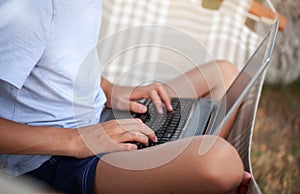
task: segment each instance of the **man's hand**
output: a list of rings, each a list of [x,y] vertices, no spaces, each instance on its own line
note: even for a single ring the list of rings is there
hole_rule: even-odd
[[[96,154],[108,152],[135,150],[137,149],[137,145],[129,142],[138,142],[147,145],[149,139],[157,143],[157,139],[154,133],[154,131],[147,127],[141,120],[137,119],[124,119],[122,120],[113,120],[100,124],[79,128],[77,130],[78,134],[77,139],[74,144],[74,156],[78,158],[83,158],[91,156]]]
[[[164,105],[169,112],[173,110],[169,96],[162,84],[158,83],[154,83],[146,86],[131,87],[114,85],[103,78],[102,77],[101,86],[106,94],[107,100],[106,107],[113,108],[121,110],[129,110],[138,113],[145,113],[148,108],[136,101],[145,98],[150,98],[154,103],[156,107],[158,112],[162,114],[163,112],[163,107]]]

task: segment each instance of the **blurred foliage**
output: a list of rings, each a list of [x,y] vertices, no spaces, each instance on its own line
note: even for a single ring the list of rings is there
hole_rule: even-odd
[[[291,194],[295,194],[300,193],[300,187],[299,183],[300,179],[300,116],[300,80],[299,80],[292,84],[287,86],[278,85],[274,86],[265,85],[263,89],[260,103],[258,109],[256,123],[253,136],[253,142],[251,156],[253,171],[255,177],[264,194],[274,194],[278,193]]]

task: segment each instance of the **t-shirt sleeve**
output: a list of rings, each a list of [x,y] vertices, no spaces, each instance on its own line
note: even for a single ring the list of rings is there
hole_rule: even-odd
[[[52,29],[52,20],[54,12],[51,0],[36,1],[28,0],[0,0],[0,75],[0,79],[9,83],[20,89],[23,85],[30,73],[41,57],[47,45],[47,41]]]

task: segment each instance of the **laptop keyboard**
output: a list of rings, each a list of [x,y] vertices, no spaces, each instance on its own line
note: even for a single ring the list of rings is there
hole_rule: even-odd
[[[156,135],[158,139],[158,142],[152,142],[150,139],[148,146],[146,146],[140,143],[137,143],[139,149],[160,144],[178,139],[181,134],[184,127],[188,119],[190,113],[192,109],[193,103],[196,101],[193,99],[189,99],[181,98],[183,99],[175,98],[171,98],[171,103],[174,111],[166,111],[165,107],[163,110],[163,114],[158,113],[154,103],[150,99],[146,99],[143,103],[148,109],[147,113],[141,114],[136,114],[135,118],[139,118],[149,127],[154,130]]]

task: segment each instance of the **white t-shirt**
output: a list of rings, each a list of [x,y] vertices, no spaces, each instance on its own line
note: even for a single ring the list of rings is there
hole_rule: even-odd
[[[0,101],[1,105],[0,112],[0,117],[29,125],[74,128],[98,123],[106,98],[100,86],[100,80],[101,72],[97,54],[93,49],[97,44],[101,21],[102,0],[36,0],[0,0]],[[37,156],[11,155],[1,154],[0,159],[0,166],[1,170],[12,176],[17,176],[37,168],[52,156]]]

